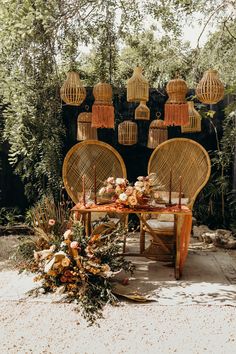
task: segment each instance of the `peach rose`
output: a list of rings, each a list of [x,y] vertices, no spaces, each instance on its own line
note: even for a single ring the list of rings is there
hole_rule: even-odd
[[[133,192],[133,187],[132,186],[128,186],[125,192],[126,195],[130,196]]]
[[[79,247],[79,243],[77,241],[73,241],[72,243],[71,241],[70,247],[73,249],[78,249]]]
[[[128,197],[128,203],[132,206],[133,206],[137,205],[138,201],[137,203],[137,198],[136,197],[131,195],[131,196]]]
[[[49,219],[48,224],[50,226],[54,226],[55,224],[55,220],[53,219]]]
[[[114,184],[115,182],[114,177],[110,177],[108,178],[107,179],[107,183],[110,184]]]

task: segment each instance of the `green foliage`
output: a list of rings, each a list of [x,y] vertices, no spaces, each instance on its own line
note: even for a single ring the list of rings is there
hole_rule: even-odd
[[[24,216],[20,214],[20,210],[17,208],[9,208],[4,207],[0,208],[0,226],[6,225],[10,226],[22,221],[23,217]]]
[[[214,227],[228,227],[235,231],[236,206],[235,197],[235,192],[233,189],[233,168],[235,148],[236,124],[235,126],[236,115],[234,111],[225,118],[223,125],[223,136],[221,140],[219,148],[213,152],[211,154],[212,171],[210,179],[207,185],[200,194],[195,207],[195,217],[202,222]]]
[[[16,172],[24,182],[26,195],[31,202],[37,200],[47,191],[57,194],[61,187],[61,167],[63,155],[63,145],[64,129],[60,113],[61,107],[58,92],[59,84],[55,66],[53,53],[55,44],[49,31],[55,24],[52,14],[54,1],[47,5],[40,0],[34,4],[26,0],[20,9],[16,2],[10,1],[3,8],[0,17],[1,27],[1,43],[2,51],[0,57],[3,98],[8,105],[4,112],[5,122],[4,137],[10,144],[9,161],[14,167]]]

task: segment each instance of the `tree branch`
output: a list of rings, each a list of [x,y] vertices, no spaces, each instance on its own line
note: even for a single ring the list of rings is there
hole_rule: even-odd
[[[234,36],[228,26],[226,25],[227,21],[226,19],[223,23],[224,28],[225,28],[231,37],[235,40],[236,40],[236,36]]]
[[[222,8],[223,8],[228,5],[228,2],[223,1],[219,6],[215,9],[214,10],[208,18],[204,25],[202,30],[198,38],[197,43],[197,49],[200,49],[199,43],[202,36],[207,26],[211,20],[212,18],[216,13],[217,12]]]

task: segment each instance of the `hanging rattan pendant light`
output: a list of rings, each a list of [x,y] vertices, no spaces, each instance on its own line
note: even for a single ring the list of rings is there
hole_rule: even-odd
[[[138,102],[143,101],[147,102],[149,99],[149,85],[148,81],[142,74],[142,68],[138,66],[134,69],[134,71],[132,76],[127,82],[127,101],[130,102]]]
[[[188,107],[185,96],[186,96],[188,89],[186,82],[183,79],[177,78],[176,79],[170,80],[167,85],[166,88],[169,97],[165,105],[164,124],[168,126],[171,125],[177,125],[181,126],[189,124],[189,120]]]
[[[93,93],[95,100],[95,101],[92,107],[92,127],[95,128],[114,128],[114,107],[112,101],[112,88],[110,84],[102,82],[99,82],[99,83],[95,85],[93,89]]]
[[[149,120],[150,118],[150,110],[147,106],[145,101],[141,101],[139,105],[135,110],[135,119],[138,120]]]
[[[181,126],[181,132],[184,133],[189,133],[200,132],[201,130],[201,116],[198,112],[194,107],[194,102],[192,101],[188,101],[189,115],[190,121],[189,125],[185,126]]]
[[[77,120],[77,139],[78,141],[89,140],[89,139],[94,140],[98,140],[97,133],[97,128],[93,128],[91,127],[92,117],[92,113],[90,112],[83,112],[79,114]]]
[[[157,119],[152,121],[150,124],[149,128],[148,141],[147,147],[151,149],[153,149],[157,147],[158,145],[167,140],[168,140],[168,134],[167,127],[164,125],[164,121],[160,119],[159,120],[160,114],[161,113],[157,113]]]
[[[67,73],[67,77],[60,90],[60,94],[61,98],[66,104],[76,106],[80,106],[86,97],[86,89],[83,87],[78,73],[74,71],[70,71]]]
[[[118,140],[119,144],[126,145],[133,145],[137,143],[138,137],[138,130],[137,125],[135,122],[129,121],[124,121],[118,125]]]
[[[204,74],[203,77],[198,84],[196,90],[196,95],[199,100],[203,103],[208,104],[215,104],[222,100],[224,96],[224,87],[223,83],[219,80],[218,73],[216,70],[209,69],[211,70],[207,70]]]

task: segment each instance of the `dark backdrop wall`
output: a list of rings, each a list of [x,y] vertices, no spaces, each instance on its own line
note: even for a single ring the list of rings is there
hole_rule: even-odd
[[[111,145],[120,153],[124,160],[127,169],[128,179],[133,183],[136,179],[138,175],[147,175],[147,167],[149,158],[153,150],[146,147],[150,122],[156,118],[156,113],[161,111],[161,118],[163,119],[164,104],[167,98],[164,92],[161,92],[154,89],[150,89],[150,98],[147,104],[150,109],[151,116],[150,121],[136,121],[138,125],[138,144],[131,146],[123,146],[118,143],[117,132],[118,124],[124,120],[130,119],[134,120],[134,112],[137,105],[126,101],[126,91],[119,90],[115,90],[113,99],[116,119],[115,129],[98,129],[98,139]],[[0,114],[0,206],[12,207],[17,206],[22,209],[28,206],[27,201],[24,195],[24,187],[19,177],[14,175],[13,171],[7,160],[8,149],[8,145],[2,141],[2,132],[3,118]],[[76,137],[77,133],[77,118],[79,113],[85,111],[86,104],[91,112],[92,105],[94,101],[92,93],[92,88],[87,88],[87,95],[86,99],[80,107],[63,105],[63,118],[66,128],[67,139],[64,154],[65,155],[72,146],[77,143]],[[198,142],[205,147],[207,151],[216,149],[216,142],[214,130],[207,119],[202,119],[202,130],[200,133],[184,134],[181,133],[180,127],[168,127],[168,138],[180,137],[184,137],[192,139]],[[222,126],[224,102],[221,102],[217,105],[212,107],[216,112],[214,120],[220,136],[222,133]]]

